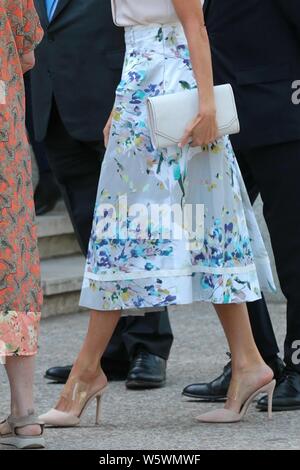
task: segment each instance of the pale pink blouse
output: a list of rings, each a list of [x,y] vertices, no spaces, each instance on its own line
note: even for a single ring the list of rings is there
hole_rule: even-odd
[[[157,23],[162,24],[177,22],[178,18],[174,8],[172,0],[111,0],[113,17],[114,23],[118,26],[125,26],[153,24]]]

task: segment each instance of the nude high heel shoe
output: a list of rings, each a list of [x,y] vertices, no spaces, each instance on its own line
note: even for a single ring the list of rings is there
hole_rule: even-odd
[[[96,391],[89,393],[88,392],[89,385],[79,381],[75,380],[72,387],[71,392],[72,410],[68,412],[61,411],[54,408],[39,417],[40,419],[45,425],[55,427],[74,427],[79,425],[82,417],[91,403],[96,399],[96,414],[95,425],[100,425],[101,407],[101,400],[108,386],[105,386]],[[69,401],[70,395],[62,393],[62,397]]]
[[[268,416],[270,420],[272,417],[272,403],[273,395],[276,384],[276,380],[272,380],[272,381],[255,391],[246,401],[241,408],[240,412],[238,413],[232,410],[226,409],[226,408],[214,410],[203,414],[196,418],[198,422],[207,423],[234,423],[239,422],[243,419],[247,412],[250,405],[260,393],[267,393],[268,397]]]

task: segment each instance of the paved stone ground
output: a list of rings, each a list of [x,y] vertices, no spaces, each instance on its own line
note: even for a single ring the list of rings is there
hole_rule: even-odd
[[[184,401],[181,397],[181,390],[185,385],[194,381],[215,377],[220,371],[226,359],[225,355],[226,345],[217,319],[211,307],[201,304],[187,310],[178,309],[172,313],[171,320],[176,339],[174,345],[168,367],[168,382],[164,389],[153,391],[126,391],[123,382],[111,383],[109,391],[103,401],[103,418],[101,427],[93,427],[94,405],[83,419],[83,427],[65,430],[49,429],[45,432],[49,449],[95,449],[99,450],[126,449],[176,449],[180,450],[229,449],[300,449],[300,412],[276,413],[272,421],[268,421],[265,414],[257,412],[253,406],[244,423],[231,425],[199,425],[193,418],[216,405]],[[54,404],[61,389],[61,385],[50,385],[43,377],[43,372],[47,367],[63,363],[70,363],[78,349],[87,323],[87,315],[77,314],[43,321],[36,381],[37,387],[37,402],[40,411],[45,411]],[[283,306],[273,305],[271,309],[275,327],[282,345],[285,321]],[[4,370],[0,368],[0,418],[4,416],[8,408],[8,389],[4,375]]]

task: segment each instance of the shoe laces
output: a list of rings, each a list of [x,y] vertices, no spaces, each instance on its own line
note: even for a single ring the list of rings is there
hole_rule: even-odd
[[[136,356],[134,359],[134,364],[135,366],[139,366],[143,364],[144,360],[148,357],[148,354],[146,352],[142,351],[140,351]]]
[[[288,367],[287,366],[283,372],[281,379],[276,383],[279,384],[280,384],[286,381],[287,382],[289,383],[290,387],[297,391],[297,392],[299,391],[297,387],[295,385],[295,381],[294,383],[295,375],[298,373],[292,369]]]

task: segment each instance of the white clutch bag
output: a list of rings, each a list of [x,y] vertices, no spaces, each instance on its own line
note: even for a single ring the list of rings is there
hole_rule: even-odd
[[[197,115],[199,111],[198,89],[192,89],[194,90],[157,96],[147,100],[148,117],[152,143],[155,149],[165,148],[180,143],[187,127]],[[219,137],[240,133],[240,127],[236,105],[233,90],[230,84],[226,84],[214,87],[217,113],[217,121],[219,132]]]

